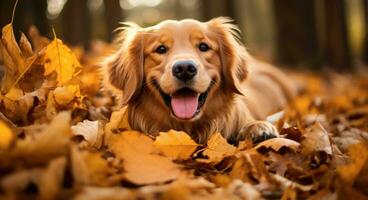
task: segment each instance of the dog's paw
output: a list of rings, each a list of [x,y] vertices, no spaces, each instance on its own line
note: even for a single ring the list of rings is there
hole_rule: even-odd
[[[277,130],[275,126],[270,123],[266,121],[255,121],[246,126],[242,128],[238,136],[238,140],[251,139],[254,143],[258,143],[268,139],[279,137],[278,131]]]

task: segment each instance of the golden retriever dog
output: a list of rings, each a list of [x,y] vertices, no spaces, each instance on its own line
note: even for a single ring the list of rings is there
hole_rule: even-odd
[[[173,129],[189,133],[197,142],[205,143],[211,134],[219,132],[230,141],[236,142],[245,138],[249,138],[256,142],[278,136],[278,132],[274,126],[264,120],[266,116],[281,109],[295,93],[287,76],[272,66],[256,60],[250,56],[239,40],[238,29],[228,18],[221,17],[204,22],[188,19],[178,21],[170,20],[164,21],[152,27],[142,28],[132,23],[125,24],[117,40],[117,50],[105,60],[106,73],[109,83],[122,92],[122,105],[127,107],[127,118],[132,129],[156,136],[159,131],[166,131]]]

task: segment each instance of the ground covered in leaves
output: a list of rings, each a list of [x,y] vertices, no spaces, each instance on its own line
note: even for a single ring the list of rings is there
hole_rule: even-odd
[[[130,130],[123,110],[118,109],[116,98],[108,90],[100,89],[98,66],[94,65],[99,56],[109,52],[109,46],[99,43],[94,43],[89,53],[77,48],[71,50],[56,36],[51,40],[39,35],[37,29],[33,27],[28,33],[29,39],[22,33],[18,42],[15,38],[11,24],[3,27],[0,48],[3,73],[1,81],[0,108],[0,199],[86,199],[90,200],[113,199],[330,199],[365,199],[368,195],[368,114],[368,78],[367,74],[353,75],[343,75],[331,74],[320,76],[304,73],[294,73],[296,78],[305,86],[304,91],[284,111],[269,117],[268,120],[276,124],[281,134],[281,138],[274,138],[255,145],[250,141],[241,141],[237,146],[229,144],[219,133],[214,133],[206,145],[198,144],[186,133],[174,131],[162,132],[155,138]]]

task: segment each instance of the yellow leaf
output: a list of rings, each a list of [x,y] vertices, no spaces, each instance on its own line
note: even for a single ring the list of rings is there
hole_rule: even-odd
[[[237,150],[235,146],[231,145],[224,139],[220,133],[214,133],[210,138],[207,143],[207,147],[203,153],[203,155],[208,157],[208,160],[205,160],[206,162],[211,163],[215,163],[215,164],[219,162],[225,157],[231,155],[233,155]]]
[[[171,130],[167,132],[160,132],[160,135],[155,139],[154,144],[164,155],[172,158],[176,160],[184,160],[188,159],[198,146],[198,144],[191,139],[189,135],[184,132],[180,131]]]
[[[10,128],[4,123],[5,122],[0,121],[0,150],[5,149],[7,149],[12,141],[13,141],[14,137],[14,135]]]
[[[78,73],[81,66],[75,55],[73,53],[67,46],[63,44],[63,42],[55,37],[55,39],[46,47],[45,56],[45,70],[44,75],[46,76],[50,74],[55,71],[57,74],[57,80],[59,85],[64,85]]]
[[[75,97],[79,97],[80,95],[80,90],[78,85],[70,85],[62,87],[57,87],[53,92],[56,103],[57,103],[60,105],[66,105],[70,103]]]

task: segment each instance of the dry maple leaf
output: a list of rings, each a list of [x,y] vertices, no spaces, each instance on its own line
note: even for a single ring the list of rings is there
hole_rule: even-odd
[[[141,133],[134,131],[123,131],[115,140],[111,141],[110,149],[115,155],[115,156],[123,161],[123,167],[125,171],[124,175],[126,179],[135,184],[140,185],[157,183],[161,183],[172,180],[178,178],[181,173],[179,167],[168,158],[155,154],[158,150],[154,147],[152,139]]]
[[[220,162],[224,157],[232,155],[236,153],[237,149],[235,146],[231,145],[224,139],[220,133],[214,133],[210,138],[207,143],[207,146],[203,152],[203,155],[208,157],[207,159],[203,159],[199,160],[204,162],[216,164]]]
[[[186,133],[182,131],[169,130],[168,132],[160,132],[159,136],[157,137],[156,138],[153,144],[162,152],[165,156],[173,158],[175,160],[185,160],[190,158],[191,154],[195,151],[198,146],[198,144],[192,140],[190,136]]]
[[[46,61],[45,66],[45,70],[44,75],[46,76],[50,74],[55,71],[57,73],[57,77],[58,85],[64,85],[78,73],[81,67],[79,62],[73,52],[65,45],[64,45],[62,41],[56,38],[56,35],[54,39],[46,48],[44,60]]]

